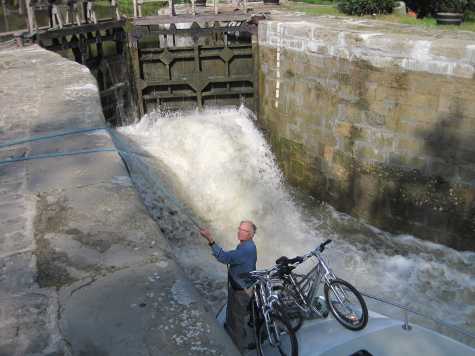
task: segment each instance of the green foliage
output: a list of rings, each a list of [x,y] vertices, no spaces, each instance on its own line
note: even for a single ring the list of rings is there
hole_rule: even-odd
[[[353,15],[359,15],[384,14],[391,13],[393,9],[394,4],[394,0],[341,0],[338,4],[339,10],[346,14]]]
[[[464,12],[469,2],[468,0],[438,0],[436,1],[435,2],[435,11],[438,12]]]
[[[469,10],[475,10],[475,0],[407,0],[407,6],[418,14],[417,18],[422,18],[429,15],[433,15],[437,12],[459,12],[463,13]]]
[[[310,4],[323,5],[331,5],[335,2],[332,0],[293,0],[291,1],[296,1]]]

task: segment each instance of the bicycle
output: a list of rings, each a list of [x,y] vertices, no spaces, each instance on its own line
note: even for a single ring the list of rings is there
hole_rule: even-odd
[[[327,307],[338,322],[348,329],[355,331],[363,329],[367,325],[368,319],[368,310],[365,302],[359,291],[349,283],[336,277],[322,255],[326,245],[332,242],[332,240],[327,240],[321,244],[314,250],[304,255],[290,259],[284,256],[280,257],[276,262],[277,266],[278,275],[283,281],[280,299],[285,309],[291,308],[296,306],[300,311],[300,315],[296,316],[293,322],[295,332],[300,327],[303,321],[303,317],[310,318],[315,316],[322,317],[326,317],[319,309],[316,304],[317,293],[322,282],[324,285],[324,294]],[[312,257],[316,257],[317,261],[316,265],[306,274],[299,274],[292,272],[296,267],[307,260]]]
[[[279,266],[276,265],[271,268],[264,270],[260,270],[242,274],[241,277],[251,282],[251,287],[253,290],[253,296],[251,300],[251,322],[255,329],[256,345],[259,356],[273,355],[272,348],[278,348],[278,353],[282,356],[298,356],[298,345],[296,336],[292,328],[289,324],[279,297],[276,286],[280,283],[279,279],[275,277]]]

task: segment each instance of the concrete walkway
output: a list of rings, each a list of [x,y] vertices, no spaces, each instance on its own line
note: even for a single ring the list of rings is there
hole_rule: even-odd
[[[232,343],[210,314],[205,311],[200,297],[171,257],[169,247],[143,205],[117,152],[97,152],[71,156],[31,160],[0,165],[0,355],[230,355],[238,354]],[[12,140],[84,128],[105,126],[95,81],[88,69],[36,46],[22,49],[10,49],[0,52],[0,145]],[[0,149],[0,160],[50,153],[56,153],[115,147],[108,132],[100,130],[14,146]]]

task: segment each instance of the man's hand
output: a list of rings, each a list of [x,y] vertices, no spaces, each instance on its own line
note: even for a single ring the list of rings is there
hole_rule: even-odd
[[[210,230],[206,228],[200,228],[199,233],[200,231],[201,236],[206,239],[210,244],[211,242],[212,244],[213,240]]]

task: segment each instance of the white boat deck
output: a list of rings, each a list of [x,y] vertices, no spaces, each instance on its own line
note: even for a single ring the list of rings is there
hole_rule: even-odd
[[[433,356],[444,355],[475,355],[475,350],[454,340],[425,328],[412,324],[411,330],[403,330],[401,321],[388,318],[372,313],[366,328],[357,332],[351,331],[342,327],[335,319],[331,318],[310,321],[305,323],[301,330],[297,333],[299,344],[299,355],[304,356],[316,355],[329,356],[349,356],[363,350],[372,355],[383,355],[392,356],[429,355]]]
[[[302,327],[297,333],[299,350],[299,356],[362,356],[366,355],[381,356],[418,356],[422,355],[441,356],[475,356],[475,349],[428,329],[412,324],[410,331],[402,328],[403,322],[399,320],[394,320],[377,313],[370,312],[368,325],[361,331],[350,331],[338,323],[331,315],[325,319],[318,319],[306,321]],[[225,316],[225,306],[217,316],[218,323],[223,325]],[[249,351],[246,356],[256,355],[256,351]],[[269,352],[274,349],[269,348]]]

